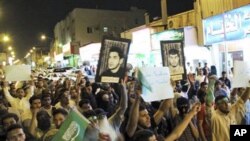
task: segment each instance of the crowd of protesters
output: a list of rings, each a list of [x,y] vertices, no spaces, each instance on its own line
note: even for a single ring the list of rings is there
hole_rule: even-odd
[[[187,79],[179,82],[171,81],[174,89],[174,98],[151,102],[152,103],[145,102],[141,96],[142,92],[140,83],[135,76],[126,76],[120,84],[91,82],[81,71],[77,72],[76,79],[73,80],[65,76],[57,80],[51,80],[41,75],[37,77],[31,76],[31,80],[26,82],[8,82],[3,79],[1,82],[0,113],[1,126],[0,137],[0,141],[50,141],[58,131],[71,109],[77,110],[91,122],[84,135],[84,141],[172,141],[176,140],[181,141],[230,141],[229,129],[231,124],[250,124],[250,101],[249,103],[250,88],[242,88],[232,89],[230,82],[224,71],[221,78],[209,73],[208,69],[197,68],[197,73],[189,73]]]

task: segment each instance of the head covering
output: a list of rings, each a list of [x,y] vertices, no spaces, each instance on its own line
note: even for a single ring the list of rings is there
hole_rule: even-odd
[[[102,108],[96,108],[94,111],[97,116],[106,115],[107,115],[107,111],[106,113]]]
[[[83,115],[87,118],[94,116],[96,116],[96,114],[94,110],[88,110],[90,111],[83,112]]]
[[[215,102],[216,104],[221,100],[225,98],[227,98],[227,96],[225,95],[220,95],[215,98]]]

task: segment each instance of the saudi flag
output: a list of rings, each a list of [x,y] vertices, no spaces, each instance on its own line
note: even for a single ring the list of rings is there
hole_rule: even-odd
[[[90,122],[83,116],[79,112],[75,110],[71,110],[67,118],[61,126],[59,130],[56,134],[52,141],[83,141],[84,136],[86,128],[87,128]]]

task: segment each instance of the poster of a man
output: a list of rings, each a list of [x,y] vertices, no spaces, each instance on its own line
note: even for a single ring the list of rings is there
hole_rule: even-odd
[[[183,45],[182,41],[161,41],[161,50],[162,54],[163,66],[165,66],[169,67],[170,72],[172,79],[176,80],[180,80],[183,79],[185,72],[184,62]]]
[[[128,52],[129,50],[130,40],[126,39],[119,38],[119,39],[116,38],[104,37],[102,43],[99,59],[98,65],[97,69],[96,82],[102,82],[115,83],[119,83],[122,78],[124,78],[125,74],[126,65]]]

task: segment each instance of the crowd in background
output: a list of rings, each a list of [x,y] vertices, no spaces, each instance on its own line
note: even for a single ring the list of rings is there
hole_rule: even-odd
[[[141,96],[142,92],[142,87],[134,72],[132,76],[126,75],[120,84],[108,83],[100,83],[92,81],[80,71],[76,72],[76,79],[72,79],[66,76],[62,76],[57,80],[51,80],[39,72],[32,72],[38,74],[36,77],[33,73],[30,81],[16,82],[8,82],[3,79],[1,82],[0,107],[0,140],[17,141],[15,140],[40,141],[47,141],[52,140],[62,124],[67,117],[70,110],[77,110],[91,122],[86,131],[84,137],[84,141],[157,141],[171,141],[175,140],[182,141],[230,141],[229,129],[231,124],[250,124],[250,101],[249,103],[250,88],[242,88],[232,89],[231,84],[231,80],[227,77],[227,73],[223,71],[219,79],[206,64],[204,67],[198,66],[194,72],[187,72],[187,80],[175,81],[171,81],[174,89],[174,98],[151,102],[145,102]]]

